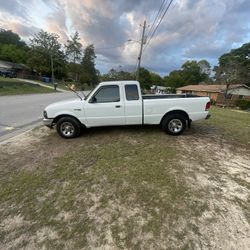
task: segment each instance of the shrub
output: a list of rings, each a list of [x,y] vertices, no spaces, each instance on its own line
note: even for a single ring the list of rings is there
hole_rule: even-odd
[[[209,100],[211,101],[211,105],[216,105],[216,101],[213,99]]]
[[[250,100],[238,100],[235,102],[236,106],[237,106],[241,109],[243,110],[250,109]]]

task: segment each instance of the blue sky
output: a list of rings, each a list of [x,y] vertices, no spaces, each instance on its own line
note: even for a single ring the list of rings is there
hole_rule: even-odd
[[[148,32],[163,0],[69,0],[68,0],[0,0],[0,27],[17,32],[25,41],[29,41],[30,36],[41,29],[56,33],[60,36],[60,42],[65,43],[69,36],[77,30],[80,34],[83,47],[91,43],[95,44],[97,56],[96,66],[102,73],[106,72],[111,68],[117,68],[121,65],[124,70],[131,70],[135,68],[139,50],[139,44],[135,42],[125,42],[130,39],[139,41],[141,34],[141,25],[145,19],[148,25],[146,32]],[[206,59],[213,65],[217,64],[217,60],[220,55],[247,42],[250,42],[250,0],[174,0],[164,19],[143,55],[142,62],[143,66],[162,75],[166,75],[171,71],[179,68],[187,60],[197,60]],[[108,48],[121,45],[112,49]]]

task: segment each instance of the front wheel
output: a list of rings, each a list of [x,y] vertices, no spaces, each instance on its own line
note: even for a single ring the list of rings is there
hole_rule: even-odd
[[[64,138],[69,139],[69,138],[73,138],[78,137],[81,131],[81,125],[77,120],[72,117],[61,117],[56,124],[56,128],[59,135]]]
[[[165,117],[162,123],[162,127],[164,131],[171,135],[178,135],[182,134],[186,127],[186,121],[185,117],[179,114],[172,114],[170,115]]]

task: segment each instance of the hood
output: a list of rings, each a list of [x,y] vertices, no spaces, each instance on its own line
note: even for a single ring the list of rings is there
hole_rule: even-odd
[[[53,103],[47,106],[46,109],[56,108],[61,107],[72,107],[72,105],[78,105],[84,102],[84,100],[76,99],[69,99],[67,100],[61,101]]]
[[[85,102],[84,100],[76,99],[70,99],[72,100],[67,100],[53,103],[47,106],[45,109],[46,113],[47,112],[47,117],[52,118],[59,116],[57,115],[66,114],[75,116],[79,113],[79,111],[83,110],[84,102]]]

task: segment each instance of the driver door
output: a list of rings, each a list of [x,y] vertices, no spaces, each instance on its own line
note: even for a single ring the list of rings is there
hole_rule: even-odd
[[[110,85],[106,86],[102,86],[94,93],[92,97],[85,105],[85,113],[88,123],[88,127],[102,126],[125,125],[124,104],[121,99],[121,88],[117,85]]]

